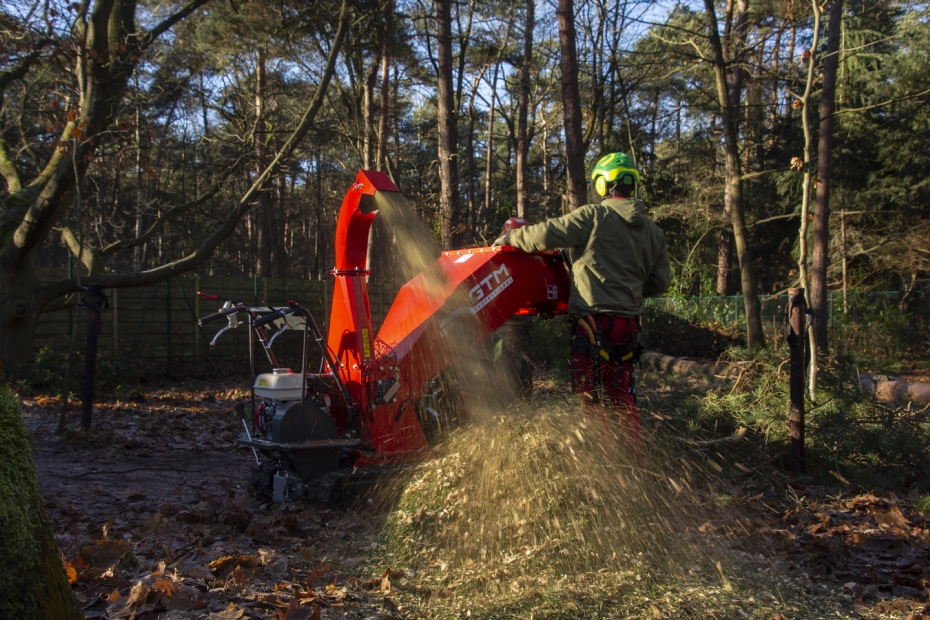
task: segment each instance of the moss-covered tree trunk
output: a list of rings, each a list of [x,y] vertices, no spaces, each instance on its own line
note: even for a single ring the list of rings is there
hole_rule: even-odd
[[[15,397],[3,383],[2,370],[0,366],[0,533],[0,606],[0,618],[14,618],[26,620],[64,619],[82,619],[83,615],[69,585],[44,507],[46,503],[40,493],[36,470],[31,457],[30,437]]]

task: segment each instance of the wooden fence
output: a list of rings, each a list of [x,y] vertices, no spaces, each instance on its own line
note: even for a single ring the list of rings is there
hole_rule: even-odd
[[[103,328],[99,343],[99,356],[130,364],[136,363],[147,368],[146,373],[164,374],[197,368],[206,371],[247,372],[248,344],[244,326],[225,332],[212,349],[209,343],[226,322],[218,321],[199,327],[195,319],[218,311],[222,303],[199,297],[197,291],[223,296],[255,306],[284,306],[288,300],[296,300],[310,310],[322,331],[326,333],[333,282],[313,280],[286,280],[270,278],[185,275],[150,287],[105,290],[110,306],[102,310]],[[43,347],[56,351],[67,351],[76,314],[77,321],[76,348],[83,351],[88,311],[78,307],[43,315],[39,322],[33,342],[36,352]],[[273,349],[283,365],[294,365],[299,358],[300,338],[294,333],[285,333],[275,342]],[[375,283],[369,283],[373,321],[379,326],[393,298]],[[47,269],[40,272],[40,281],[51,282],[67,277],[66,270]],[[260,360],[266,356],[259,352],[255,357]]]

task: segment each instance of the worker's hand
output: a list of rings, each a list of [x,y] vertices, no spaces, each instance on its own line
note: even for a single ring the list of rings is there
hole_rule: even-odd
[[[510,245],[510,233],[509,231],[498,238],[493,242],[492,246],[499,246]]]

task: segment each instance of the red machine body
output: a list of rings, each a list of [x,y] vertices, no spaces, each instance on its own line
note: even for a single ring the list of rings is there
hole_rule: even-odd
[[[415,408],[429,381],[451,364],[462,351],[478,345],[514,315],[565,314],[571,279],[558,252],[526,253],[508,246],[475,248],[443,252],[437,262],[401,288],[378,333],[374,335],[367,288],[369,235],[375,216],[375,192],[400,192],[382,172],[361,171],[343,200],[336,229],[334,285],[327,343],[335,358],[353,401],[353,413],[362,443],[355,466],[382,464],[420,459],[429,454],[429,447]],[[336,421],[344,426],[348,417],[344,408]]]

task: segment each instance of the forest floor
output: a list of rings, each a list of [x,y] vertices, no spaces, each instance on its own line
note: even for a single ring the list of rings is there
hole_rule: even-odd
[[[33,435],[34,455],[48,511],[76,593],[87,618],[207,618],[211,620],[246,618],[301,620],[309,618],[756,618],[891,618],[930,619],[927,590],[930,585],[930,519],[914,511],[910,497],[844,494],[840,489],[799,485],[748,486],[716,481],[728,489],[726,514],[701,526],[699,534],[739,550],[719,573],[679,583],[635,572],[579,571],[568,575],[532,569],[515,555],[491,568],[451,566],[433,548],[429,560],[414,566],[384,539],[387,508],[382,514],[296,502],[283,505],[266,504],[248,492],[252,453],[233,445],[239,428],[230,408],[244,393],[232,384],[200,383],[143,390],[117,399],[102,399],[95,411],[94,432],[56,435],[58,400],[41,396],[23,397],[23,410]],[[420,468],[420,481],[444,469],[428,463]]]

